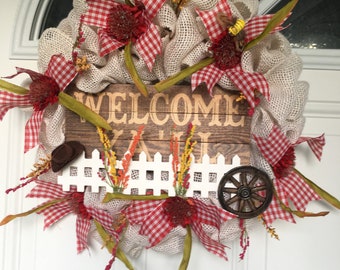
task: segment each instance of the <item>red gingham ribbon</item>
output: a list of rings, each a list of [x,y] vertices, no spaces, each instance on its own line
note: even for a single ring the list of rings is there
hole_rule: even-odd
[[[162,44],[158,29],[157,28],[153,23],[151,23],[147,32],[142,35],[136,42],[136,48],[137,50],[141,55],[149,69],[151,71],[153,67],[155,61],[156,55],[160,54],[161,52]]]
[[[159,10],[160,9],[161,9],[164,4],[166,0],[141,0],[141,3],[142,1],[145,7],[145,10],[148,18],[151,22],[157,14]]]
[[[73,63],[71,61],[67,61],[62,55],[53,55],[50,60],[47,68],[44,74],[46,76],[50,77],[54,79],[58,85],[61,91],[64,91],[66,87],[70,84],[77,75],[78,74]]]
[[[267,223],[267,224],[271,224],[277,219],[279,219],[294,223],[295,223],[294,217],[291,213],[284,210],[281,208],[280,203],[276,197],[274,196],[268,208],[262,213],[263,217]],[[289,203],[287,198],[286,193],[282,186],[277,181],[273,181],[274,186],[277,194],[283,204],[288,205]]]
[[[27,122],[25,128],[24,151],[25,153],[34,147],[39,143],[39,137],[40,129],[43,117],[43,111],[34,111],[31,116],[31,117]]]
[[[99,54],[100,56],[104,56],[108,54],[113,51],[117,50],[119,48],[124,46],[125,44],[125,43],[115,40],[108,36],[106,32],[102,29],[100,29],[102,28],[98,29],[98,35],[100,47],[100,51]]]
[[[27,107],[31,106],[31,104],[29,100],[27,95],[19,95],[9,92],[4,91],[0,91],[0,120],[2,120],[5,115],[8,111],[9,110],[15,107]]]
[[[136,201],[124,211],[125,214],[128,218],[131,224],[137,224],[141,225],[140,234],[148,236],[150,247],[157,245],[173,228],[165,216],[163,206],[163,201]],[[207,250],[227,260],[227,258],[224,245],[217,241],[212,239],[204,230],[204,225],[209,225],[215,227],[218,231],[222,223],[235,217],[234,215],[223,210],[223,209],[216,206],[206,204],[197,199],[193,199],[195,207],[197,210],[197,214],[198,218],[191,223],[191,227]]]
[[[226,74],[228,77],[234,84],[245,96],[249,104],[252,108],[256,106],[255,99],[255,90],[259,91],[268,101],[270,97],[269,87],[268,83],[263,74],[255,72],[246,72],[242,70],[241,64],[231,69],[226,70]]]
[[[67,215],[73,212],[73,210],[68,200],[68,196],[73,192],[76,192],[76,188],[71,188],[71,191],[67,192],[63,191],[61,186],[55,183],[41,180],[36,180],[37,185],[28,193],[27,197],[32,198],[41,198],[50,199],[45,204],[52,201],[56,199],[65,199],[45,209],[36,213],[44,215],[44,229],[48,228],[60,220]],[[82,217],[81,215],[77,215],[76,222],[77,251],[79,253],[87,248],[87,237],[91,227],[91,221]]]
[[[136,48],[150,70],[152,70],[156,55],[161,54],[161,38],[158,29],[152,22],[159,9],[163,6],[166,0],[142,0],[145,7],[145,14],[149,23],[149,29],[141,36],[140,36],[136,42]],[[106,28],[107,18],[112,7],[118,4],[114,1],[100,0],[95,1],[91,0],[86,2],[88,2],[89,8],[82,18],[83,23],[99,27],[98,34],[100,49],[99,55],[103,56],[127,44],[109,37],[103,29]]]
[[[114,227],[113,225],[114,223],[114,218],[110,213],[105,210],[91,207],[88,207],[86,208],[88,212],[92,217],[94,219],[100,223],[103,227],[107,233],[109,233],[114,239],[117,244],[119,241],[119,237],[121,232],[117,232]]]
[[[226,0],[220,0],[213,9],[205,11],[197,9],[197,12],[202,19],[206,29],[209,36],[212,41],[216,40],[223,32],[224,30],[221,25],[217,22],[216,18],[218,13],[223,13],[231,18],[232,14],[231,9]],[[257,16],[250,19],[245,25],[244,30],[246,34],[245,43],[247,43],[259,36],[263,31],[267,25],[274,15],[275,14],[267,14],[265,15]],[[273,29],[270,33],[281,31],[284,27],[280,25]],[[289,14],[281,24],[288,18],[290,14]]]
[[[37,180],[36,183],[37,185],[28,193],[26,197],[31,198],[43,198],[52,200],[65,198],[65,200],[55,204],[43,210],[38,212],[38,214],[44,214],[44,227],[45,229],[49,227],[61,219],[68,214],[72,212],[72,210],[66,198],[70,193],[75,191],[75,189],[72,189],[71,192],[67,192],[63,191],[60,185],[54,183],[41,180]]]
[[[288,206],[290,201],[293,203],[297,210],[301,211],[305,211],[307,206],[309,202],[316,200],[320,200],[322,198],[301,178],[302,177],[293,170],[288,176],[278,179],[274,180],[274,185],[279,199],[283,203]],[[277,219],[282,219],[291,222],[295,223],[295,221],[292,214],[282,209],[279,202],[277,198],[274,197],[270,205],[267,210],[263,214],[265,219],[269,224],[273,223]]]
[[[128,208],[124,212],[128,218],[129,222],[134,225],[135,224],[141,224],[140,234],[149,236],[149,242],[151,246],[154,246],[162,240],[172,229],[172,228],[168,221],[164,218],[163,211],[162,201],[145,200],[147,201],[136,201]]]
[[[314,138],[310,137],[300,137],[297,141],[295,145],[302,144],[300,143],[306,142],[308,142],[307,143],[315,155],[318,159],[319,160],[321,160],[323,149],[323,148],[325,145],[325,138],[324,134],[323,134],[318,137]]]
[[[218,23],[216,19],[218,13],[223,13],[229,17],[233,16],[232,15],[231,9],[226,0],[220,0],[213,9],[205,11],[197,9],[196,11],[201,18],[204,24],[210,39],[214,41],[222,34],[224,30],[222,26]]]
[[[246,97],[248,102],[251,107],[256,107],[255,96],[255,90],[257,90],[264,95],[265,99],[269,99],[269,86],[267,81],[263,75],[255,72],[253,73],[243,71],[240,65],[228,70],[224,71],[218,68],[213,64],[212,64],[204,68],[193,74],[191,78],[191,84],[193,90],[202,83],[206,83],[208,92],[212,95],[212,91],[214,86],[221,78],[225,74],[234,84]]]
[[[297,209],[301,211],[305,211],[307,204],[311,201],[315,200],[319,200],[321,199],[319,195],[302,179],[300,175],[299,175],[294,171],[293,171],[286,177],[277,180],[282,187],[282,188],[285,192],[285,194],[289,200],[291,200],[296,208]]]
[[[89,25],[93,25],[102,28],[106,27],[106,20],[107,16],[109,16],[110,9],[115,5],[114,1],[100,0],[87,0],[88,7],[87,11],[82,18],[82,22]]]
[[[208,251],[219,256],[227,261],[227,258],[225,250],[225,246],[219,242],[210,238],[204,230],[203,223],[214,227],[219,230],[221,225],[228,220],[236,217],[232,214],[222,209],[222,208],[211,205],[208,205],[197,199],[194,199],[195,205],[198,212],[198,220],[192,223],[192,228],[195,233]]]
[[[267,15],[258,16],[254,17],[247,22],[245,27],[244,29],[246,33],[245,44],[246,42],[246,44],[260,35],[274,15],[272,14],[265,14]],[[269,33],[274,33],[280,31],[284,29],[285,28],[280,25],[276,27]],[[285,19],[284,21],[290,16],[288,15]]]
[[[212,95],[212,90],[215,85],[221,78],[224,74],[226,72],[218,68],[213,64],[210,65],[200,70],[192,75],[191,80],[191,84],[192,90],[195,90],[197,86],[199,86],[202,82],[206,83],[207,89],[210,95]]]
[[[91,227],[91,220],[87,219],[79,218],[81,217],[77,216],[76,223],[76,228],[77,248],[77,252],[80,253],[84,250],[88,248],[88,235],[90,231]]]
[[[76,77],[77,73],[75,67],[72,62],[68,61],[61,55],[53,55],[50,60],[48,67],[44,74],[39,73],[28,69],[22,68],[17,67],[17,73],[11,76],[5,77],[10,79],[18,75],[23,73],[27,73],[33,81],[38,79],[43,76],[46,76],[54,79],[62,92],[72,81]],[[24,153],[36,146],[39,142],[39,134],[44,111],[34,111],[31,117],[26,124],[25,129],[25,140]],[[28,95],[20,95],[7,92],[0,92],[0,105],[2,105],[0,109],[0,121],[8,110],[15,107],[28,106],[32,106]]]
[[[257,137],[259,136],[253,135],[253,136],[259,149],[268,162],[273,166],[279,161],[286,152],[287,150],[291,145],[290,141],[288,139],[285,135],[280,129],[280,128],[274,125],[270,133],[267,138]]]
[[[34,198],[53,199],[65,197],[68,194],[62,190],[61,186],[55,183],[41,180],[37,180],[36,183],[37,185],[25,196],[28,198]]]
[[[36,213],[45,215],[44,216],[44,229],[48,228],[69,214],[72,213],[72,209],[70,208],[69,203],[68,201],[62,201],[45,209]]]
[[[257,145],[263,155],[269,163],[273,166],[280,160],[290,146],[295,146],[304,142],[307,142],[309,146],[317,158],[320,160],[322,155],[323,148],[325,144],[325,138],[323,134],[318,137],[314,138],[310,137],[300,137],[295,144],[291,144],[290,142],[283,132],[277,126],[273,126],[272,130],[267,138],[263,138],[253,135]]]
[[[244,95],[252,108],[256,106],[254,90],[256,90],[262,94],[268,101],[270,97],[268,82],[262,74],[254,72],[244,72],[240,64],[233,68],[218,72],[213,63],[207,67],[199,71],[192,75],[192,88],[194,89],[201,83],[205,82],[207,85],[209,93],[211,93],[213,87],[221,78],[225,74]],[[201,18],[205,26],[210,39],[213,41],[217,39],[224,31],[217,21],[216,17],[218,13],[223,13],[230,17],[232,16],[230,8],[226,0],[223,0],[218,2],[216,6],[212,9],[207,11],[197,10],[197,12]],[[273,15],[265,15],[252,18],[249,22],[246,23],[245,30],[247,37],[247,42],[253,39],[262,33],[262,32]],[[279,26],[272,30],[272,32],[278,31],[283,28]]]

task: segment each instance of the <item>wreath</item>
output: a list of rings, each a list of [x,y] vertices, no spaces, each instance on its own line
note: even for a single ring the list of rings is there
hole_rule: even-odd
[[[340,209],[340,202],[305,176],[295,168],[295,147],[305,142],[320,161],[325,140],[324,135],[314,138],[301,136],[304,123],[303,112],[308,92],[308,83],[298,80],[302,67],[301,59],[291,50],[289,42],[279,31],[285,28],[284,24],[298,0],[292,0],[275,14],[257,15],[258,1],[236,0],[114,0],[74,0],[71,12],[57,27],[45,30],[39,41],[38,72],[17,67],[17,73],[0,81],[0,119],[13,107],[32,107],[32,114],[25,127],[25,153],[38,145],[37,160],[32,171],[20,180],[19,185],[5,192],[14,192],[25,185],[34,185],[27,197],[47,200],[30,211],[5,217],[0,224],[4,225],[16,218],[36,213],[44,215],[44,227],[48,228],[69,214],[76,215],[77,252],[81,252],[88,248],[88,235],[93,230],[113,257],[105,268],[109,270],[117,257],[129,269],[134,269],[127,255],[136,258],[145,247],[169,254],[182,252],[184,257],[178,269],[187,269],[193,236],[210,252],[227,260],[226,244],[239,236],[242,251],[240,258],[244,257],[250,241],[247,230],[257,218],[272,237],[279,238],[271,224],[278,218],[295,223],[295,217],[322,216],[328,212],[313,213],[305,211],[309,201],[323,200]],[[220,181],[217,197],[202,198],[199,194],[186,197],[192,178],[190,174],[193,150],[196,143],[193,139],[196,127],[188,125],[183,149],[173,132],[169,145],[172,155],[172,177],[175,196],[170,196],[166,191],[159,195],[149,194],[137,195],[124,193],[131,178],[129,169],[139,140],[143,133],[143,125],[139,128],[122,160],[118,160],[108,134],[112,128],[105,119],[68,94],[67,89],[72,84],[85,93],[100,93],[111,84],[133,84],[146,98],[151,87],[162,93],[178,83],[190,84],[193,91],[202,83],[213,97],[215,84],[224,89],[240,91],[238,102],[247,102],[251,119],[251,146],[250,165],[230,170]],[[84,146],[76,141],[65,141],[63,130],[65,109],[73,111],[95,126],[102,149],[103,170],[97,172],[100,179],[108,184],[108,188],[95,193],[87,188],[83,193],[72,187],[66,192],[57,181],[60,172],[84,152]],[[24,72],[31,78],[30,89],[10,83],[10,79]]]

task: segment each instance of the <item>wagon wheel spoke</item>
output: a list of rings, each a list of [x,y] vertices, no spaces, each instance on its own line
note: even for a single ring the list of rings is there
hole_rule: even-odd
[[[255,200],[260,202],[264,202],[265,201],[265,197],[263,197],[255,193],[253,194],[252,194],[251,198]]]
[[[254,187],[256,182],[257,182],[259,178],[257,174],[255,174],[251,180],[249,182],[249,186]]]
[[[225,193],[237,193],[238,189],[237,188],[225,187],[223,189],[224,194]]]
[[[240,173],[240,182],[242,186],[248,186],[247,177],[247,173]]]
[[[244,200],[240,200],[238,210],[240,212],[242,212],[245,206],[245,201]]]
[[[229,179],[235,187],[240,187],[241,184],[240,183],[237,179],[234,178],[234,176],[231,176]]]
[[[253,188],[252,189],[253,192],[257,192],[266,190],[268,188],[264,185],[260,185],[262,186],[257,186]]]
[[[233,196],[235,197],[232,197],[224,202],[228,205],[230,205],[240,200],[238,196]]]
[[[218,191],[218,198],[221,205],[224,209],[239,216],[241,218],[250,218],[255,217],[262,213],[269,206],[273,193],[273,187],[271,179],[269,178],[267,174],[254,167],[248,166],[241,166],[231,170],[223,176],[219,184]],[[231,187],[232,184],[235,187]]]
[[[249,208],[253,211],[255,211],[257,209],[254,203],[251,199],[247,200],[246,199],[246,203],[247,203]]]

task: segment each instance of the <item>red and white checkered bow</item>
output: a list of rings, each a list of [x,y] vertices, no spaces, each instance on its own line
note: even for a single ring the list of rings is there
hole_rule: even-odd
[[[279,160],[283,157],[286,152],[290,147],[294,147],[304,142],[307,142],[312,151],[319,160],[321,159],[323,148],[325,144],[325,139],[324,134],[318,137],[312,138],[314,137],[300,137],[295,143],[291,143],[286,136],[281,130],[278,126],[274,125],[270,133],[267,138],[260,137],[253,134],[254,139],[259,149],[271,166],[275,166]]]
[[[307,142],[313,152],[320,161],[325,140],[324,135],[315,138],[307,137],[300,137],[296,143],[292,144],[278,126],[273,126],[271,133],[265,138],[254,136],[256,142],[259,149],[270,165],[273,167],[280,161],[288,150],[288,149],[304,142]],[[297,210],[301,211],[305,211],[307,204],[311,201],[321,199],[319,195],[306,183],[302,177],[293,170],[286,176],[280,177],[276,177],[275,181],[273,181],[279,200],[288,206],[290,200],[293,203]],[[279,202],[276,198],[273,198],[271,205],[268,208],[263,214],[266,222],[271,223],[276,219],[283,219],[291,222],[295,222],[292,214],[283,210]]]
[[[276,219],[280,219],[285,220],[289,222],[295,223],[294,217],[290,212],[283,210],[280,204],[279,200],[284,204],[288,206],[291,201],[298,211],[305,211],[308,203],[314,200],[319,200],[322,198],[301,178],[302,177],[293,170],[288,176],[277,179],[273,182],[279,199],[274,197],[270,205],[267,209],[263,214],[263,217],[268,224],[272,224]]]
[[[112,37],[106,29],[110,29],[108,18],[111,16],[112,8],[118,5],[125,5],[114,1],[102,0],[88,0],[87,2],[89,7],[86,13],[82,17],[81,21],[86,24],[99,27],[98,33],[100,48],[99,55],[104,56],[128,43],[128,41],[122,42]],[[143,16],[147,24],[147,29],[143,34],[139,36],[135,43],[137,50],[150,70],[152,70],[155,60],[156,55],[161,54],[161,38],[158,29],[152,22],[158,11],[164,4],[165,0],[140,0],[143,4],[145,8],[143,13],[137,16]],[[123,20],[128,20],[127,18],[123,18],[122,23],[126,22]],[[131,27],[128,31],[132,31]]]
[[[77,214],[76,223],[77,249],[78,253],[82,252],[82,251],[88,247],[87,243],[87,239],[91,226],[91,220],[92,216],[88,213],[83,204],[83,193],[78,193],[75,188],[71,188],[71,191],[67,192],[63,191],[61,186],[57,184],[50,182],[39,180],[36,181],[37,184],[30,192],[26,197],[33,198],[37,198],[50,199],[41,205],[43,205],[49,202],[53,203],[52,205],[36,213],[44,215],[44,229],[49,227],[69,214],[73,213]]]
[[[174,228],[164,212],[164,206],[165,200],[154,201],[150,200],[144,201],[136,201],[124,211],[131,225],[141,225],[139,233],[148,237],[151,248],[156,245]],[[189,198],[191,199],[197,212],[197,218],[193,219],[190,225],[192,229],[208,251],[221,257],[227,259],[225,248],[223,244],[211,238],[204,229],[206,225],[214,227],[218,231],[222,223],[235,217],[235,216],[219,207],[205,204],[205,203],[198,199]]]
[[[191,80],[192,90],[196,89],[197,86],[204,82],[206,83],[209,93],[212,94],[213,87],[221,79],[223,75],[226,75],[243,94],[246,98],[251,108],[253,108],[256,106],[255,93],[255,89],[264,95],[266,99],[269,99],[269,86],[267,81],[263,75],[259,73],[254,72],[252,73],[243,71],[242,67],[238,65],[233,68],[226,70],[222,70],[217,67],[213,64],[212,64],[204,68],[193,74]]]
[[[256,106],[255,95],[254,91],[256,90],[262,94],[267,99],[269,99],[269,86],[263,74],[255,72],[245,72],[239,64],[232,68],[225,70],[221,70],[213,63],[192,75],[191,82],[193,91],[199,84],[204,82],[206,83],[209,93],[211,93],[214,86],[221,78],[225,74],[241,92],[242,91],[252,109]],[[201,18],[204,24],[210,39],[215,42],[222,34],[225,30],[218,22],[216,18],[219,13],[225,14],[231,18],[232,16],[232,11],[226,0],[220,0],[213,9],[207,11],[197,10],[197,12]],[[247,22],[244,29],[246,37],[245,38],[245,43],[247,43],[261,34],[267,25],[267,24],[274,15],[264,15],[262,16],[258,16],[251,19]],[[281,31],[284,27],[279,26],[274,28],[271,32]]]
[[[22,68],[17,68],[17,73],[6,78],[12,78],[22,73],[26,73],[31,77],[32,81],[28,94],[22,95],[12,93],[3,91],[0,91],[0,121],[9,109],[16,107],[26,107],[33,106],[34,108],[33,114],[26,124],[25,129],[25,142],[24,151],[26,152],[36,146],[39,141],[39,134],[44,111],[45,107],[49,104],[52,104],[58,101],[58,93],[64,90],[71,82],[77,74],[75,67],[72,62],[67,61],[62,55],[53,55],[50,60],[48,67],[45,73],[43,74],[30,70]],[[56,84],[57,89],[51,93],[51,84]],[[43,103],[39,104],[38,100],[43,100]],[[36,93],[32,92],[33,86]]]

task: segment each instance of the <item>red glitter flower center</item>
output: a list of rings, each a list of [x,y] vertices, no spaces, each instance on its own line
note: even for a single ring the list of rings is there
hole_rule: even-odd
[[[277,179],[288,176],[292,170],[292,169],[295,165],[295,152],[294,147],[289,147],[288,149],[279,162],[277,162],[273,168],[273,170],[274,174]]]
[[[29,99],[35,111],[41,111],[43,110],[50,104],[56,103],[58,100],[58,95],[60,91],[60,89],[58,85],[55,80],[47,76],[41,75],[30,84]]]
[[[144,11],[145,9],[143,4],[136,2],[136,6],[131,6],[124,4],[117,4],[112,7],[109,15],[107,18],[107,26],[105,30],[108,35],[114,39],[124,43],[131,41],[134,42],[143,34],[145,33],[148,27],[148,23],[144,15]]]
[[[238,50],[237,50],[235,42],[234,37],[232,37],[225,31],[215,43],[214,41],[210,49],[213,53],[213,56],[215,60],[215,64],[218,68],[222,70],[226,70],[234,67],[238,64],[240,63],[241,59],[242,52]]]
[[[73,192],[72,194],[71,192],[69,204],[75,214],[80,215],[82,218],[87,219],[91,219],[91,215],[88,212],[84,204],[84,193],[77,192]]]
[[[197,211],[191,199],[184,199],[180,197],[169,197],[171,198],[167,198],[163,205],[164,212],[172,226],[176,228],[179,224],[180,225],[184,227],[187,225],[191,224],[193,220],[195,220],[197,216]]]

